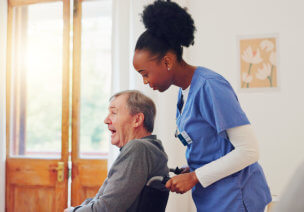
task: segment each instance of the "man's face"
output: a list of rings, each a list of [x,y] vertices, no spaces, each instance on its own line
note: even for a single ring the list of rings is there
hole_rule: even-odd
[[[115,145],[120,148],[126,144],[129,141],[133,139],[132,137],[134,128],[133,128],[132,124],[134,117],[130,115],[129,111],[127,107],[127,102],[128,94],[123,94],[119,96],[114,98],[110,103],[109,108],[109,113],[105,120],[104,119],[104,123],[108,125],[108,128],[111,132],[111,141],[112,145]]]

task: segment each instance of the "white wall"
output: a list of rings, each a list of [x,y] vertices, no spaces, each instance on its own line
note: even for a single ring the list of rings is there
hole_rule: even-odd
[[[6,35],[7,5],[6,0],[0,0],[0,212],[4,212],[5,194],[5,154],[6,156],[5,149],[5,76],[6,64],[5,66],[6,58],[5,54],[6,52]]]
[[[284,188],[298,165],[304,158],[304,136],[303,132],[304,114],[304,96],[303,92],[304,66],[303,52],[304,46],[304,1],[300,0],[258,0],[254,1],[240,0],[221,1],[217,0],[189,0],[189,10],[192,14],[197,28],[195,46],[189,49],[189,60],[191,64],[204,66],[210,68],[226,77],[238,93],[239,99],[243,107],[256,131],[259,141],[261,154],[260,162],[264,170],[273,195],[282,194]],[[238,88],[238,60],[237,37],[241,35],[264,35],[276,33],[279,37],[279,67],[280,89],[275,91],[241,92]]]

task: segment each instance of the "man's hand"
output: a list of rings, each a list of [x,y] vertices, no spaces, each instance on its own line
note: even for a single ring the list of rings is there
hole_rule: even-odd
[[[167,182],[165,186],[172,192],[174,192],[182,194],[186,192],[196,185],[199,182],[194,171],[189,173],[181,174],[173,177]]]

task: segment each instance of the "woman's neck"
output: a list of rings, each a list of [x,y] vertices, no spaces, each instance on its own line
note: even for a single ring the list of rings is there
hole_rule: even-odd
[[[173,70],[174,72],[174,77],[173,84],[183,89],[186,89],[191,83],[194,72],[197,67],[187,64],[183,59],[181,62],[177,63]]]

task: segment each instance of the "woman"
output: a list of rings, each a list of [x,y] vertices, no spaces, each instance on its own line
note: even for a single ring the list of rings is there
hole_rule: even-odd
[[[174,2],[158,0],[146,7],[143,12],[142,19],[146,29],[139,38],[136,44],[133,64],[137,72],[141,74],[145,84],[149,84],[152,89],[164,92],[172,85],[180,87],[178,96],[176,121],[177,125],[176,135],[187,147],[186,156],[190,172],[173,177],[165,186],[173,192],[182,193],[192,189],[192,196],[198,211],[226,211],[252,211],[256,212],[263,211],[265,207],[271,200],[270,192],[261,167],[257,162],[258,158],[258,147],[256,139],[249,122],[238,101],[237,97],[230,84],[220,75],[206,68],[187,64],[182,57],[183,48],[194,44],[194,34],[195,28],[193,20],[186,10],[182,8]]]

